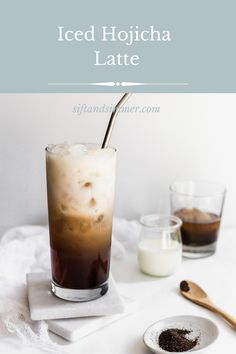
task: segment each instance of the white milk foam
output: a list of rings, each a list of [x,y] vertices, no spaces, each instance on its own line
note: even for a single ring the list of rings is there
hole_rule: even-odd
[[[110,154],[114,153],[114,149],[110,148],[102,149],[99,145],[95,144],[83,144],[75,143],[73,144],[65,142],[66,143],[56,144],[52,144],[48,145],[47,150],[48,152],[53,153],[59,155],[78,155],[89,154],[100,154],[104,155],[104,153],[109,154],[110,152]]]
[[[47,148],[47,172],[48,190],[50,198],[50,202],[54,205],[58,212],[73,214],[79,213],[88,216],[94,216],[112,211],[114,190],[115,170],[115,150],[111,148],[103,149],[98,145],[88,144],[76,144],[62,143],[64,144],[49,145]]]

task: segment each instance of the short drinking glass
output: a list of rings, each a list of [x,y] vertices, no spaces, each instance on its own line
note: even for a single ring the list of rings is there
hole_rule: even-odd
[[[141,227],[140,241],[138,247],[138,259],[140,270],[145,273],[154,276],[168,276],[174,273],[176,269],[181,262],[182,256],[182,251],[181,234],[180,229],[182,222],[178,217],[169,215],[158,215],[154,214],[144,216],[140,219]]]
[[[190,258],[200,258],[212,255],[215,251],[220,225],[226,191],[224,187],[218,183],[203,181],[179,181],[174,183],[170,187],[170,192],[171,212],[177,216],[182,220],[183,224],[181,229],[183,245],[183,256]]]

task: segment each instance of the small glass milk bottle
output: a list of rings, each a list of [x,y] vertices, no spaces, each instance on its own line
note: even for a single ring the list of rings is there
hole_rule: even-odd
[[[141,225],[141,230],[140,239],[138,247],[138,262],[141,271],[152,276],[164,277],[173,274],[178,266],[180,265],[182,257],[182,245],[180,228],[183,222],[176,216],[164,215],[156,215],[154,214],[141,217],[140,221]]]

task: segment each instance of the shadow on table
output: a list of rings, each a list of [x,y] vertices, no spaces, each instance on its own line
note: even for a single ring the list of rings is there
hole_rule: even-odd
[[[121,260],[115,260],[113,259],[111,263],[111,271],[113,276],[117,282],[134,283],[134,282],[157,281],[158,279],[157,277],[153,277],[145,274],[140,271],[138,265],[137,261],[137,257],[135,253],[129,253]]]
[[[140,339],[136,339],[138,340],[134,342],[130,348],[129,354],[149,354],[151,353],[149,349],[145,346],[142,340],[142,338]]]
[[[50,331],[48,331],[49,335],[50,338],[53,342],[66,347],[67,346],[71,345],[73,343],[71,342],[66,340],[60,336]]]

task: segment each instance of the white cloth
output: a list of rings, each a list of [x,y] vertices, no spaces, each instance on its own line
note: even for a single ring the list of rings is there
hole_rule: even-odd
[[[49,352],[62,353],[66,351],[62,347],[51,340],[48,334],[48,328],[45,321],[32,321],[30,318],[27,298],[26,285],[26,273],[44,271],[50,271],[49,241],[48,228],[40,226],[20,226],[8,230],[3,236],[0,243],[0,323],[1,329],[9,333],[18,337],[24,345],[36,347]],[[121,259],[125,256],[125,250],[132,249],[137,245],[139,230],[139,223],[135,221],[129,221],[122,219],[114,218],[113,231],[112,258]]]

